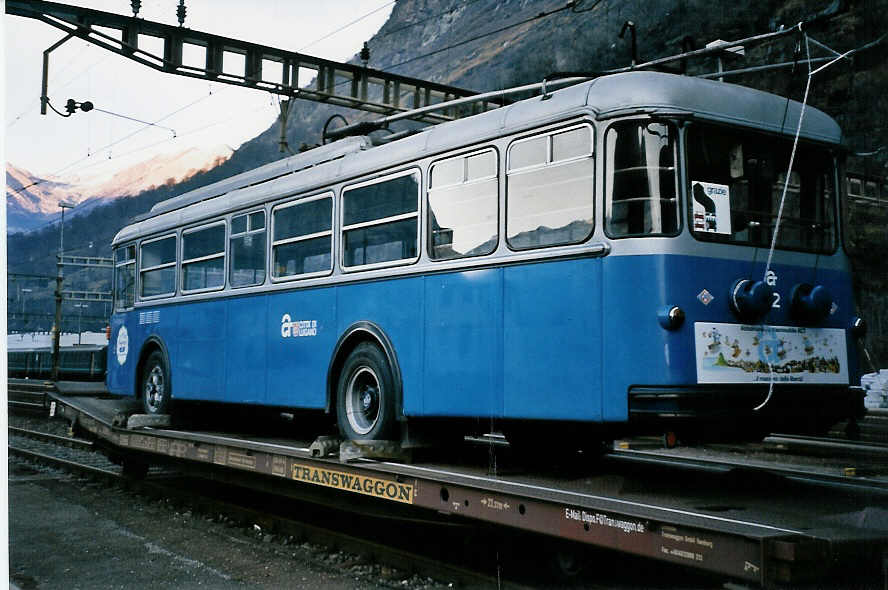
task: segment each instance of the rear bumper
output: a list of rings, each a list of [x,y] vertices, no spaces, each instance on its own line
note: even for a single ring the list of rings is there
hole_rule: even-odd
[[[796,417],[826,418],[838,420],[862,417],[865,412],[863,401],[864,393],[863,388],[851,386],[787,386],[775,385],[772,397],[760,411],[753,410],[765,401],[769,388],[761,384],[751,385],[640,386],[630,387],[628,400],[630,421],[638,422],[671,420],[706,419],[737,419],[746,416],[791,418]]]

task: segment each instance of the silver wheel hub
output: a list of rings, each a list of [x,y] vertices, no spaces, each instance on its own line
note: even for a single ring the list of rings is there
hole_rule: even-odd
[[[163,399],[165,392],[165,381],[163,371],[160,366],[155,365],[151,369],[145,381],[144,394],[148,404],[152,408],[157,408]]]
[[[350,428],[359,435],[364,435],[370,432],[376,425],[380,417],[381,390],[378,377],[373,369],[367,366],[361,366],[352,374],[347,386],[345,398],[345,409]]]

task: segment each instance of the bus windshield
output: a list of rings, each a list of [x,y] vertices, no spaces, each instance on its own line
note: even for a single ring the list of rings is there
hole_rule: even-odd
[[[786,180],[786,174],[792,149],[792,140],[759,134],[742,132],[715,126],[697,124],[689,128],[687,158],[691,231],[697,239],[765,247],[770,247]],[[834,251],[836,243],[836,222],[834,158],[827,149],[799,142],[785,197],[776,248],[825,253]]]

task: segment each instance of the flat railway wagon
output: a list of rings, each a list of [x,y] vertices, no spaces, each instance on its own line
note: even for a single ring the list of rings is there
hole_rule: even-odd
[[[141,403],[132,398],[93,397],[49,392],[50,412],[69,421],[77,434],[96,438],[110,455],[123,464],[123,474],[144,475],[149,464],[169,465],[195,476],[345,510],[366,511],[375,514],[397,517],[470,526],[495,527],[511,543],[523,538],[532,546],[536,560],[543,561],[548,551],[557,551],[566,563],[588,566],[583,576],[600,585],[603,563],[611,564],[611,555],[584,554],[582,546],[595,546],[715,574],[722,579],[769,587],[883,587],[888,569],[888,531],[880,510],[886,498],[886,483],[861,480],[825,485],[798,477],[776,476],[728,466],[708,471],[683,466],[682,462],[639,470],[605,460],[605,468],[578,476],[526,472],[500,454],[504,469],[489,464],[489,456],[501,447],[467,449],[461,463],[428,461],[417,465],[347,457],[321,439],[312,442],[292,433],[282,439],[279,422],[262,434],[248,433],[263,424],[247,421],[220,434],[215,419],[201,416],[203,427],[192,422],[187,429],[158,426],[165,417],[140,415]],[[515,534],[516,529],[538,535],[527,538]],[[551,457],[565,456],[563,450],[555,448]]]
[[[351,137],[161,202],[114,237],[115,296],[107,386],[112,393],[142,398],[146,413],[168,413],[174,400],[201,400],[327,411],[347,439],[398,439],[409,422],[428,420],[497,422],[514,443],[551,437],[591,440],[629,431],[735,425],[752,434],[779,420],[783,431],[820,429],[863,412],[855,337],[865,328],[855,314],[848,261],[841,244],[839,168],[842,156],[840,127],[828,115],[792,100],[731,84],[660,73],[635,72],[602,77],[375,146],[367,137]]]

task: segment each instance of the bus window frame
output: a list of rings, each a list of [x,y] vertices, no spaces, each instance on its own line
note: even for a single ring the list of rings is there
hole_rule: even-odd
[[[114,261],[114,270],[112,280],[112,313],[121,312],[133,309],[135,305],[137,292],[136,284],[137,266],[137,261],[138,245],[136,241],[122,244],[114,248],[112,252],[112,257]],[[132,305],[119,307],[117,305],[118,298],[117,289],[117,278],[120,268],[132,264],[134,273],[132,288],[133,290]],[[126,249],[133,248],[133,258],[119,263],[116,260],[116,254],[119,249]]]
[[[226,247],[228,251],[228,262],[226,270],[226,290],[243,289],[253,287],[259,287],[265,285],[270,275],[269,270],[270,250],[268,244],[270,214],[266,207],[263,205],[244,210],[230,213],[227,217],[228,227],[226,235]],[[264,232],[266,236],[266,244],[263,250],[264,262],[264,273],[261,281],[255,283],[240,285],[234,285],[231,281],[231,264],[233,255],[231,251],[231,242],[233,238],[244,237],[248,235],[254,235]],[[260,230],[249,230],[249,217],[254,214],[261,212],[265,215],[264,227]],[[234,217],[247,216],[247,230],[236,234],[232,233]]]
[[[266,231],[268,232],[266,262],[267,266],[266,275],[272,284],[284,283],[290,281],[329,276],[333,273],[335,265],[335,254],[336,246],[335,241],[336,199],[335,191],[328,189],[323,192],[306,196],[288,197],[284,200],[276,203],[270,209],[269,217],[266,222]],[[330,235],[330,268],[327,270],[276,277],[274,270],[274,247]],[[294,238],[288,238],[278,241],[274,240],[275,232],[275,213],[280,210],[319,200],[325,198],[331,199],[331,214],[330,229],[325,231],[302,235]]]
[[[814,148],[821,149],[828,153],[832,168],[829,175],[832,181],[833,195],[832,199],[833,243],[831,249],[821,251],[803,248],[793,248],[775,245],[775,251],[794,252],[818,256],[833,256],[842,248],[840,244],[844,242],[844,233],[841,226],[844,222],[841,213],[841,201],[846,195],[847,185],[843,186],[839,174],[839,161],[836,146],[818,141],[802,138],[799,143],[806,148]],[[750,126],[733,125],[701,119],[684,125],[682,131],[682,190],[690,192],[692,181],[690,177],[689,160],[688,135],[693,125],[722,129],[736,133],[759,136],[783,141],[791,146],[793,142],[793,135],[785,135]],[[693,231],[693,218],[692,205],[689,197],[681,206],[683,210],[682,218],[686,220],[688,225],[688,232],[697,243],[749,248],[769,248],[769,245],[757,245],[746,242],[701,238],[702,233]],[[794,166],[793,171],[798,170]]]
[[[156,237],[147,239],[143,239],[138,242],[138,270],[137,297],[138,302],[172,298],[176,296],[178,292],[178,277],[180,273],[179,264],[179,249],[180,247],[179,230]],[[169,267],[173,267],[175,272],[173,284],[174,288],[172,292],[165,293],[146,297],[142,295],[142,277],[143,273],[161,269]],[[176,259],[171,263],[166,263],[146,268],[142,268],[142,250],[143,246],[162,240],[172,238],[175,240]]]
[[[674,238],[679,236],[683,233],[685,225],[685,216],[682,211],[685,207],[684,188],[686,174],[685,147],[684,149],[687,126],[680,121],[671,118],[655,117],[629,117],[612,121],[605,127],[602,133],[603,150],[601,171],[603,192],[601,201],[602,207],[602,229],[606,237],[612,240],[642,238]],[[669,126],[674,133],[673,160],[673,172],[675,187],[676,213],[677,227],[674,232],[666,233],[644,233],[613,235],[608,231],[608,214],[607,206],[609,185],[608,184],[608,162],[607,135],[612,127],[627,122],[652,122],[659,123]]]
[[[179,244],[178,256],[180,261],[179,286],[181,295],[189,295],[224,290],[228,284],[228,224],[225,218],[214,220],[203,224],[182,229]],[[222,225],[224,229],[223,252],[186,260],[184,257],[185,239],[186,235],[201,231],[218,225]],[[220,286],[208,287],[197,289],[185,290],[185,265],[223,257],[223,281]]]
[[[469,151],[443,157],[433,160],[428,164],[424,203],[420,203],[424,207],[425,217],[425,228],[426,232],[425,241],[426,254],[429,262],[435,264],[459,260],[469,259],[492,255],[498,250],[501,240],[500,224],[502,215],[501,198],[502,193],[501,154],[499,149],[493,145],[480,147],[472,146]],[[494,178],[497,182],[496,201],[496,240],[491,251],[486,253],[470,255],[463,255],[450,258],[435,258],[433,254],[431,219],[429,198],[432,190],[468,185],[489,181]],[[463,174],[464,179],[468,176],[467,165],[468,158],[488,152],[493,153],[495,158],[495,174],[475,179],[442,185],[436,188],[432,188],[433,168],[437,165],[455,159],[464,159]]]
[[[523,252],[575,246],[587,243],[593,238],[597,229],[596,224],[599,206],[596,186],[598,179],[599,169],[596,153],[597,129],[592,122],[584,120],[559,127],[543,129],[537,129],[532,132],[510,140],[506,149],[505,163],[503,177],[504,207],[503,216],[503,239],[509,251],[516,252]],[[586,159],[591,159],[593,171],[592,183],[592,222],[588,236],[579,241],[533,246],[521,248],[512,245],[509,239],[509,175],[514,174],[522,174],[539,170],[578,162]],[[554,161],[553,136],[584,127],[590,129],[590,149],[588,153],[561,160]],[[546,136],[546,162],[512,169],[510,166],[512,150],[516,145],[536,139],[542,136]]]
[[[343,186],[339,191],[338,232],[339,243],[338,262],[341,273],[351,273],[389,267],[407,266],[418,263],[423,253],[422,219],[424,215],[422,198],[424,189],[422,170],[419,165],[414,164],[408,168],[394,172],[381,174],[372,178]],[[352,230],[405,220],[416,216],[416,255],[410,258],[351,266],[346,266],[344,262],[345,254],[345,232]],[[417,175],[416,211],[412,213],[407,213],[346,226],[344,224],[344,209],[343,200],[349,191],[411,175]]]

